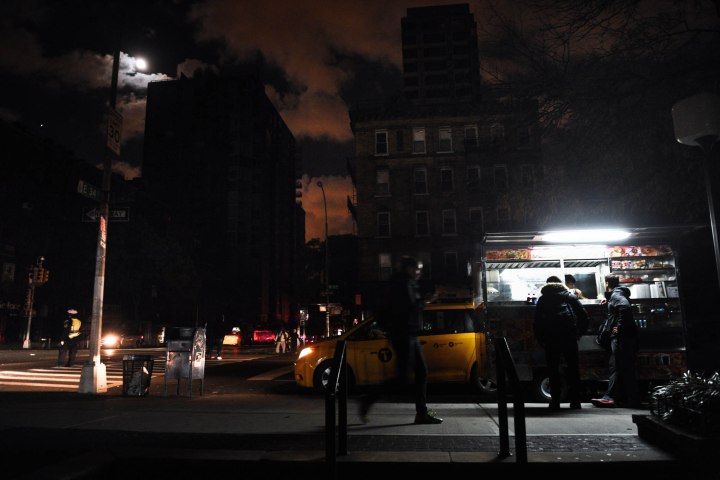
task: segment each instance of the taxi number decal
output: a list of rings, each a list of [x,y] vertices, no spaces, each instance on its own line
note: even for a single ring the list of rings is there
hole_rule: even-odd
[[[378,352],[378,358],[381,362],[385,363],[389,362],[392,358],[392,351],[388,348],[381,348]]]

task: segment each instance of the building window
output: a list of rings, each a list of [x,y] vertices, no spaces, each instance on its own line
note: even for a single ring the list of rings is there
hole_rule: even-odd
[[[427,179],[427,171],[424,167],[422,168],[415,168],[413,171],[413,183],[414,181],[413,192],[415,194],[428,194]]]
[[[388,132],[385,130],[379,130],[375,132],[375,156],[388,156]]]
[[[471,233],[475,234],[479,234],[483,232],[484,225],[483,224],[483,211],[482,207],[471,207],[469,210],[469,220]]]
[[[448,210],[442,210],[442,233],[446,235],[453,235],[457,233],[456,228],[456,215],[455,210],[450,209]]]
[[[379,253],[379,280],[383,281],[391,279],[392,274],[392,270],[391,255],[388,253]]]
[[[476,165],[467,167],[467,184],[468,192],[473,193],[480,193],[480,188],[481,174],[480,167]]]
[[[457,274],[458,270],[458,259],[457,252],[449,251],[447,252],[443,252],[443,259],[444,269],[447,274]]]
[[[496,189],[501,190],[506,190],[508,186],[507,179],[507,169],[505,165],[494,165],[494,185]]]
[[[402,130],[397,130],[396,133],[396,148],[398,152],[403,152],[405,151],[404,142],[404,131]]]
[[[440,170],[441,192],[445,193],[454,191],[453,171],[452,168],[441,168]]]
[[[499,145],[504,143],[505,137],[505,128],[503,124],[497,123],[493,123],[490,128],[490,140],[493,145]]]
[[[416,236],[429,236],[429,215],[427,211],[416,211]]]
[[[464,128],[464,142],[466,150],[472,150],[477,148],[478,144],[478,131],[476,125],[466,125]]]
[[[521,181],[523,187],[532,187],[533,183],[532,166],[525,164],[521,166]]]
[[[425,138],[425,128],[421,127],[413,128],[413,154],[422,154],[426,153]]]
[[[390,213],[388,212],[377,212],[377,236],[386,238],[391,236]]]
[[[376,191],[378,196],[386,196],[390,195],[389,184],[389,170],[386,168],[381,168],[376,171]]]
[[[439,127],[439,136],[438,153],[447,153],[453,151],[452,144],[452,131],[451,127]]]
[[[498,228],[506,230],[510,228],[510,215],[509,208],[505,207],[497,207],[497,224]]]
[[[417,257],[422,264],[423,265],[421,278],[425,280],[430,280],[432,277],[432,269],[431,256],[429,252],[418,252]]]

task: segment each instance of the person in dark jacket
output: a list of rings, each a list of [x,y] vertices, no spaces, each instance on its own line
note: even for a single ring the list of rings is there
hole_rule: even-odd
[[[392,280],[387,295],[384,306],[388,320],[387,328],[391,344],[396,356],[396,378],[390,379],[385,383],[384,388],[398,387],[404,390],[409,384],[410,369],[414,374],[414,390],[416,413],[414,423],[419,424],[440,424],[443,420],[429,411],[426,402],[427,398],[427,376],[428,372],[424,357],[422,346],[417,337],[422,328],[422,317],[425,304],[428,300],[423,295],[417,282],[422,272],[422,264],[412,257],[402,257],[399,270]],[[377,399],[377,395],[367,395],[361,399],[360,410],[360,417],[365,422],[371,406]]]
[[[566,288],[558,277],[552,276],[547,279],[547,283],[541,289],[541,295],[537,303],[534,316],[534,333],[536,338],[545,350],[546,361],[549,374],[551,397],[549,408],[555,411],[560,409],[561,397],[561,384],[560,363],[563,358],[567,366],[568,399],[571,409],[580,409],[580,385],[578,355],[578,340],[588,327],[588,315],[578,298]]]
[[[609,275],[605,277],[606,289],[605,295],[607,300],[608,310],[608,321],[612,324],[611,345],[611,353],[609,361],[609,378],[607,390],[603,397],[591,400],[594,405],[600,407],[615,407],[618,403],[633,408],[639,408],[641,404],[640,396],[635,373],[635,359],[638,349],[638,334],[630,300],[631,293],[628,288],[619,285],[619,277],[615,275]]]

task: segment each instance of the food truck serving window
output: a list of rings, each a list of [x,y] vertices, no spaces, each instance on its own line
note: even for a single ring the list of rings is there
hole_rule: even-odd
[[[563,280],[567,274],[575,278],[576,286],[588,302],[600,302],[604,297],[604,277],[611,273],[620,275],[620,281],[631,289],[634,298],[665,298],[678,296],[674,260],[671,248],[665,245],[631,245],[627,246],[589,245],[542,245],[523,248],[491,248],[484,251],[486,298],[487,302],[517,302],[539,297],[540,291],[549,276],[556,276]]]

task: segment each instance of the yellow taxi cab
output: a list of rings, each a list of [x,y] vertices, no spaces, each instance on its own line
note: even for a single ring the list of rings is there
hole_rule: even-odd
[[[464,383],[482,392],[494,389],[494,385],[481,375],[486,369],[487,364],[485,342],[485,335],[481,328],[478,313],[471,303],[435,303],[427,305],[424,311],[422,331],[419,335],[428,369],[428,383]],[[342,335],[310,344],[300,351],[294,367],[295,382],[299,387],[311,388],[321,392],[326,388],[338,339],[345,340],[349,383],[349,388],[379,384],[395,375],[395,356],[387,335],[373,318],[354,326]]]

